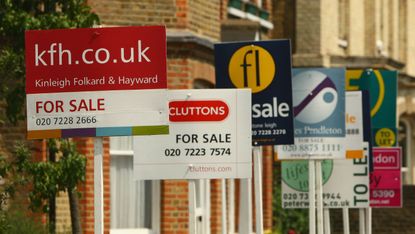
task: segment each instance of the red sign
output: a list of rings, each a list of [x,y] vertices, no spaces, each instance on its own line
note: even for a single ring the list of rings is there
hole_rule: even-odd
[[[400,169],[400,149],[398,148],[381,148],[381,150],[377,149],[377,150],[373,152],[373,156],[374,168],[377,169]]]
[[[129,27],[95,28],[51,30],[36,30],[26,31],[26,93],[30,94],[39,93],[70,92],[87,91],[114,90],[153,89],[167,88],[166,77],[166,34],[164,26],[145,26],[143,27]]]
[[[183,122],[206,121],[222,121],[228,116],[229,112],[229,107],[225,102],[216,100],[205,100],[203,101],[171,101],[169,104],[169,120],[172,122]]]
[[[374,171],[370,175],[370,203],[372,207],[402,207],[402,199],[401,168],[401,148],[393,147],[387,148],[373,147],[374,167]]]

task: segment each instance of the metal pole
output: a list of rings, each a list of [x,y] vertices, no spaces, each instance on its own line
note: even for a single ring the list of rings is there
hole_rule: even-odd
[[[342,208],[343,224],[343,230],[344,234],[349,234],[350,232],[349,215],[349,210],[346,206],[346,208]]]
[[[331,233],[330,220],[330,210],[328,208],[324,208],[323,213],[324,211],[324,232],[325,234],[329,234]]]
[[[255,195],[256,227],[256,233],[259,234],[263,234],[263,212],[262,191],[262,148],[261,146],[257,146],[253,148],[254,152],[254,179]]]
[[[226,234],[227,232],[227,207],[226,190],[226,179],[221,179],[221,191],[222,215],[222,234]]]
[[[364,208],[359,208],[359,234],[366,234],[365,231],[366,231],[365,228],[365,215]]]
[[[104,234],[104,215],[103,182],[103,141],[102,137],[96,137],[94,140],[94,234]]]
[[[365,215],[366,213],[366,234],[371,234],[372,232],[372,209],[373,208],[369,207],[364,210],[366,210]]]
[[[189,180],[188,182],[188,186],[189,212],[189,233],[192,234],[196,234],[197,230],[196,225],[196,181],[194,180]]]
[[[317,226],[318,234],[324,234],[324,230],[323,213],[323,195],[322,168],[322,161],[320,160],[316,160],[315,163],[316,186],[317,204]]]
[[[252,228],[252,186],[251,179],[241,179],[240,182],[240,188],[239,217],[239,234],[251,234],[253,229]]]
[[[309,208],[309,233],[311,234],[315,234],[316,229],[315,224],[316,226],[315,200],[316,191],[315,182],[315,164],[314,160],[309,160]]]
[[[235,232],[235,193],[235,181],[234,179],[230,179],[229,182],[229,232],[230,234],[234,234]]]

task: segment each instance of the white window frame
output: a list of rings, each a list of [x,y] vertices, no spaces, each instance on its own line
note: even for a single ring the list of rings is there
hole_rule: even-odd
[[[128,229],[120,228],[110,228],[110,234],[160,234],[160,211],[161,205],[160,207],[161,198],[160,200],[161,189],[159,180],[155,180],[151,182],[152,191],[151,202],[152,207],[151,208],[152,213],[151,222],[151,229],[147,228],[132,228]],[[110,146],[110,157],[133,157],[134,153],[132,144],[133,140],[129,139],[131,143],[124,145],[126,149],[111,149],[111,143]],[[117,140],[117,138],[111,138],[111,140]],[[114,209],[112,206],[110,210]]]
[[[412,158],[411,159],[412,153],[412,127],[410,122],[406,119],[403,118],[399,121],[404,125],[405,129],[405,142],[406,146],[405,150],[405,154],[402,154],[402,162],[403,164],[403,157],[405,157],[406,161],[406,167],[402,167],[404,166],[402,165],[401,170],[402,174],[405,174],[405,181],[401,181],[405,184],[413,184],[413,177],[414,177],[413,173]]]

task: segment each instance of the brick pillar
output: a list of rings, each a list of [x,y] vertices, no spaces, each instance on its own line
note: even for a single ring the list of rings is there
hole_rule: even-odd
[[[272,220],[273,216],[272,201],[273,193],[272,195],[273,187],[273,146],[264,146],[263,149],[263,208],[264,228],[264,232],[271,233],[272,229]]]
[[[184,180],[163,180],[161,183],[162,188],[161,189],[161,233],[166,234],[181,234],[188,233],[188,222],[189,216],[188,212],[189,208],[188,203],[188,182]]]
[[[221,180],[219,179],[212,179],[211,182],[211,215],[210,219],[211,223],[211,233],[214,234],[219,234],[223,232],[221,232],[222,218],[222,210],[221,200],[222,202],[221,195],[222,190],[221,187]]]

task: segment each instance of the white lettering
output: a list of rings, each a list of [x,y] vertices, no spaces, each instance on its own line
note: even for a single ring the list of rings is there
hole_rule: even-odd
[[[143,51],[142,49],[141,40],[138,40],[138,62],[142,62],[142,56],[147,62],[151,62],[149,58],[147,57],[145,53],[147,52],[150,47],[146,47]]]
[[[43,59],[42,58],[42,57],[46,51],[42,51],[39,55],[39,51],[38,44],[35,44],[35,66],[39,66],[39,62],[43,63],[42,64],[42,65],[47,66],[47,65]]]

